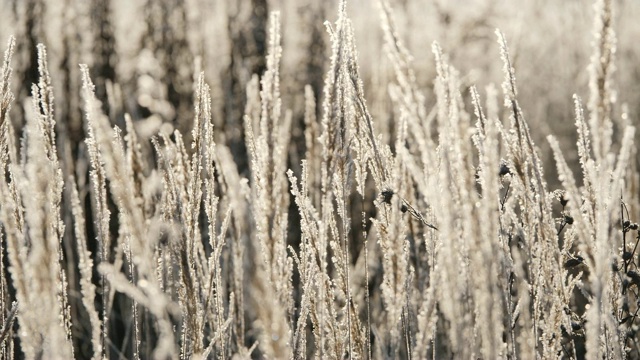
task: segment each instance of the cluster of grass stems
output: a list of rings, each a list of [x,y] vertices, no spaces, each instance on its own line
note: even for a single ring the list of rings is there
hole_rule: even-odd
[[[425,93],[418,86],[410,55],[398,37],[390,6],[383,0],[378,4],[386,52],[394,68],[395,80],[387,86],[394,128],[384,130],[370,113],[360,72],[353,27],[343,0],[335,22],[326,24],[331,53],[321,87],[306,86],[302,114],[287,110],[280,93],[281,34],[279,13],[270,13],[263,70],[248,80],[240,117],[221,134],[216,135],[211,89],[200,71],[193,78],[192,108],[187,110],[189,132],[162,127],[150,137],[140,137],[136,117],[112,115],[119,100],[113,84],[95,86],[88,66],[81,64],[78,79],[83,108],[82,139],[75,141],[68,120],[70,109],[57,109],[44,45],[37,46],[38,75],[23,103],[15,104],[12,86],[13,37],[8,43],[0,76],[0,270],[0,353],[3,358],[158,358],[380,359],[384,358],[433,359],[640,358],[638,341],[640,269],[638,191],[640,184],[634,128],[627,114],[614,118],[615,93],[611,79],[616,54],[610,0],[597,0],[588,102],[574,96],[578,164],[568,164],[554,135],[547,137],[555,159],[555,169],[545,169],[519,101],[516,78],[505,35],[496,31],[504,72],[501,97],[496,87],[462,89],[459,74],[437,42],[433,44],[435,106],[428,109]],[[560,189],[549,189],[544,172],[556,171]],[[22,128],[14,128],[12,105],[24,119]],[[304,135],[294,140],[296,126]],[[231,130],[243,129],[238,138]]]

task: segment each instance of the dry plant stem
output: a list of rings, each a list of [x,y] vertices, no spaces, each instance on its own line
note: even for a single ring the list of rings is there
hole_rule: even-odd
[[[342,230],[343,234],[342,239],[342,243],[344,254],[344,266],[346,278],[346,298],[347,322],[349,342],[348,353],[349,359],[351,359],[353,355],[353,350],[351,341],[352,335],[351,293],[350,266],[350,256],[348,238],[348,234],[350,231],[350,224],[347,217],[346,211],[348,200],[348,196],[346,193],[346,186],[343,184],[341,197],[343,201],[341,219],[342,217]],[[345,178],[344,167],[341,167],[339,171],[341,180],[341,182],[346,183]]]
[[[594,22],[594,30],[593,51],[589,71],[589,85],[590,95],[588,105],[590,112],[589,126],[592,133],[603,131],[603,136],[595,136],[593,139],[595,159],[600,162],[605,161],[605,156],[610,151],[612,130],[611,114],[613,102],[612,85],[612,76],[615,69],[616,35],[612,26],[613,14],[613,2],[609,0],[596,0],[594,7],[596,11]]]
[[[254,235],[260,250],[256,254],[257,274],[264,280],[258,285],[261,298],[267,299],[271,303],[258,302],[260,322],[262,326],[260,348],[270,357],[290,357],[288,345],[292,329],[293,305],[291,280],[293,268],[293,259],[287,254],[286,239],[289,197],[286,188],[286,150],[289,146],[291,119],[291,115],[289,111],[282,116],[281,108],[279,67],[281,54],[280,37],[280,14],[275,12],[271,14],[269,34],[269,47],[267,59],[267,69],[260,80],[261,92],[250,94],[250,102],[260,104],[259,120],[251,118],[252,112],[248,107],[245,117],[245,135],[251,162],[251,182],[253,194],[257,200],[252,205],[256,230]]]
[[[367,315],[366,322],[367,320],[366,345],[366,358],[371,360],[372,356],[371,347],[371,342],[370,337],[372,332],[371,323],[371,308],[370,304],[369,281],[370,277],[369,270],[369,259],[368,238],[366,228],[366,214],[364,208],[364,197],[361,202],[362,232],[362,236],[364,240],[363,246],[365,267],[365,300]],[[364,194],[364,189],[360,188],[361,194]]]
[[[325,96],[323,106],[324,111],[323,121],[323,139],[324,147],[323,156],[326,165],[322,182],[325,200],[323,200],[323,222],[327,223],[332,220],[324,218],[328,211],[328,206],[333,207],[333,198],[335,197],[338,209],[338,215],[342,221],[342,234],[339,235],[343,254],[343,260],[341,266],[346,278],[342,280],[345,287],[344,292],[346,302],[345,306],[347,322],[347,349],[349,358],[353,357],[352,333],[351,292],[349,270],[349,259],[347,235],[349,228],[346,211],[347,205],[346,187],[349,183],[347,172],[349,154],[347,134],[348,121],[345,102],[348,98],[344,92],[349,91],[350,79],[346,73],[347,65],[350,60],[350,51],[349,37],[350,25],[346,16],[346,1],[342,0],[339,5],[338,18],[335,31],[329,28],[332,44],[332,52],[331,67],[326,77],[325,86]]]
[[[90,193],[94,212],[98,215],[95,223],[96,231],[96,239],[99,245],[99,249],[98,253],[99,263],[110,263],[111,236],[109,228],[110,212],[108,206],[105,170],[101,152],[98,149],[98,142],[93,127],[87,126],[87,137],[85,140],[91,165],[90,175],[92,184]],[[109,357],[109,352],[110,346],[108,346],[110,319],[110,311],[113,294],[105,277],[102,273],[100,277],[101,301],[102,324],[101,339],[101,347],[104,352],[104,356]]]
[[[137,201],[144,205],[144,210],[148,209],[142,197],[143,171],[142,158],[135,128],[129,115],[125,113],[126,132],[127,130],[126,141],[127,149],[126,153],[128,168],[131,176],[134,180],[135,190],[138,197]],[[132,311],[134,332],[133,345],[133,358],[137,360],[140,358],[141,328],[139,308],[136,302],[132,301],[131,307]],[[131,247],[129,243],[127,255],[129,258],[129,274],[133,282],[137,282],[137,278],[130,251]],[[147,219],[151,216],[144,211],[145,218]]]
[[[144,241],[145,237],[142,227],[133,224],[145,224],[141,210],[134,201],[135,196],[133,183],[125,167],[126,161],[121,149],[113,145],[108,135],[111,131],[108,120],[98,109],[94,91],[94,86],[90,79],[87,66],[82,66],[84,95],[86,104],[86,114],[88,125],[95,135],[96,150],[103,155],[104,167],[107,177],[111,179],[110,186],[122,215],[123,225],[131,239],[131,248],[135,266],[137,266],[140,277],[138,282],[144,284],[144,297],[154,298],[154,303],[144,300],[150,312],[157,318],[160,336],[159,343],[154,352],[157,357],[174,356],[175,352],[169,314],[171,312],[168,300],[159,288],[156,277],[148,260],[153,258],[150,244]],[[117,272],[110,270],[107,264],[102,264],[106,275],[116,276]],[[121,289],[128,288],[117,282],[110,283]]]
[[[83,304],[90,317],[92,339],[92,344],[94,352],[93,359],[98,359],[102,358],[102,322],[100,321],[98,313],[95,308],[94,302],[96,289],[91,280],[93,268],[93,262],[91,258],[91,253],[87,250],[86,239],[84,235],[85,221],[76,187],[75,179],[72,177],[68,179],[67,183],[71,190],[71,203],[75,226],[74,228],[79,259],[80,278]]]
[[[0,344],[4,345],[5,341],[11,330],[18,311],[18,302],[14,301],[8,314],[7,315],[0,331]]]

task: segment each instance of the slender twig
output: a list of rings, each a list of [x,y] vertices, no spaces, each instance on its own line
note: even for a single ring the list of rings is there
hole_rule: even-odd
[[[362,221],[362,228],[364,244],[365,272],[365,301],[367,309],[367,333],[365,341],[366,343],[367,359],[371,359],[371,344],[370,340],[371,328],[370,305],[369,282],[368,242],[367,236],[366,225],[366,215],[364,207],[364,198],[361,203]]]
[[[632,262],[633,258],[638,247],[638,243],[640,242],[640,232],[636,237],[636,242],[633,251],[632,250],[631,255],[629,258],[629,262],[634,265],[636,264]]]
[[[18,302],[14,301],[7,317],[0,333],[0,345],[3,344],[7,337],[11,328],[13,327],[13,323],[17,314],[18,308]]]
[[[408,320],[406,315],[405,314],[406,309],[403,307],[401,314],[401,321],[403,329],[405,339],[405,343],[407,354],[409,360],[411,359],[410,345],[409,340],[407,320]]]
[[[437,227],[430,223],[426,221],[423,215],[410,204],[407,200],[402,197],[398,195],[402,202],[401,210],[403,213],[408,211],[414,218],[422,222],[426,226],[437,231]],[[391,189],[386,188],[382,191],[380,195],[382,196],[382,202],[390,205],[393,197],[396,193]]]
[[[438,228],[432,224],[428,223],[424,218],[422,214],[417,210],[405,199],[401,197],[401,199],[403,203],[407,208],[407,209],[412,216],[423,223],[426,226],[437,231],[438,231]]]
[[[510,188],[510,184],[511,183],[507,184],[506,190],[504,195],[500,202],[501,210],[504,211],[505,207],[506,200],[509,193]]]
[[[620,218],[622,228],[623,238],[623,245],[622,249],[624,268],[626,274],[628,267],[626,259],[624,259],[624,255],[626,251],[626,240],[627,226],[625,226],[624,210],[625,206],[621,196],[620,202],[621,220]]]
[[[557,236],[559,236],[564,228],[567,224],[565,220],[563,219],[560,225],[560,227],[557,232]]]
[[[411,344],[412,346],[411,331],[411,320],[409,310],[410,312],[409,293],[409,287],[407,281],[407,288],[405,292],[406,304],[405,308],[402,313],[403,313],[405,326],[405,335],[407,351],[408,360],[413,360]],[[406,311],[406,316],[404,315]]]
[[[347,236],[348,236],[347,232],[348,226],[346,217],[346,213],[341,214],[343,225],[343,234],[342,239],[344,251],[344,259],[343,263],[346,279],[346,286],[345,293],[347,298],[346,300],[347,314],[348,336],[348,341],[349,359],[352,359],[353,354],[352,345],[352,338],[351,299],[350,276],[349,265],[350,267],[350,259],[349,244]],[[342,211],[346,212],[346,206],[348,199],[344,184],[342,187],[342,199],[345,207]],[[341,179],[344,181],[345,175],[345,170],[343,166],[340,170]]]
[[[382,177],[383,181],[386,181],[386,177],[385,168],[383,165],[382,159],[378,150],[376,143],[372,124],[372,120],[360,95],[358,89],[357,80],[355,74],[351,73],[351,81],[357,96],[354,96],[356,104],[357,104],[360,111],[361,115],[365,120],[367,126],[369,138],[374,154],[377,165],[379,168],[379,172]]]

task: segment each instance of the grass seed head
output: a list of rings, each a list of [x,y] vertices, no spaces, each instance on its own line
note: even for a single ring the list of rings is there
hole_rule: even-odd
[[[387,204],[391,204],[391,201],[393,197],[394,193],[394,191],[390,189],[385,189],[381,192],[382,200],[383,202]]]

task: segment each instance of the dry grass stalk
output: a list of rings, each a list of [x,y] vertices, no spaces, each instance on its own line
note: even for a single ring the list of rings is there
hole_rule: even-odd
[[[595,36],[586,111],[579,96],[574,97],[578,175],[559,137],[547,136],[559,178],[550,171],[521,101],[528,88],[518,88],[515,68],[527,66],[510,53],[504,33],[496,31],[503,68],[503,109],[495,86],[465,89],[471,76],[458,70],[459,56],[449,56],[436,41],[433,45],[434,92],[425,89],[389,2],[379,1],[380,20],[389,72],[372,78],[356,47],[356,23],[349,18],[346,1],[339,1],[336,23],[325,23],[331,48],[323,89],[314,82],[290,98],[292,80],[282,45],[290,46],[284,15],[273,11],[266,29],[267,1],[256,0],[233,9],[254,20],[252,34],[230,29],[232,46],[231,87],[210,78],[213,64],[205,55],[205,37],[156,39],[153,24],[162,16],[172,28],[186,19],[186,5],[177,6],[179,20],[167,17],[169,7],[154,4],[147,17],[147,68],[139,68],[140,88],[129,104],[130,83],[104,74],[111,63],[96,59],[94,81],[86,65],[80,66],[86,135],[73,133],[77,89],[64,65],[64,87],[57,102],[52,94],[58,78],[48,70],[84,56],[48,60],[44,45],[37,46],[37,75],[27,82],[32,92],[19,92],[19,121],[12,122],[11,57],[16,48],[14,38],[9,41],[0,76],[0,268],[0,353],[3,357],[106,358],[377,358],[636,358],[640,353],[637,341],[639,273],[638,176],[632,111],[622,106],[619,120],[613,78],[616,45],[612,0],[596,0]],[[171,65],[167,53],[200,48],[195,77],[185,52]],[[253,63],[256,74],[238,74],[244,59],[264,57],[264,67]],[[185,108],[187,102],[181,78],[193,79],[193,110]],[[246,101],[232,98],[239,84],[246,84]],[[109,17],[101,7],[94,14],[107,29]],[[29,17],[44,16],[39,1]],[[65,31],[64,47],[75,46]],[[321,75],[304,73],[303,79],[319,79]],[[108,39],[96,39],[108,48]]]

